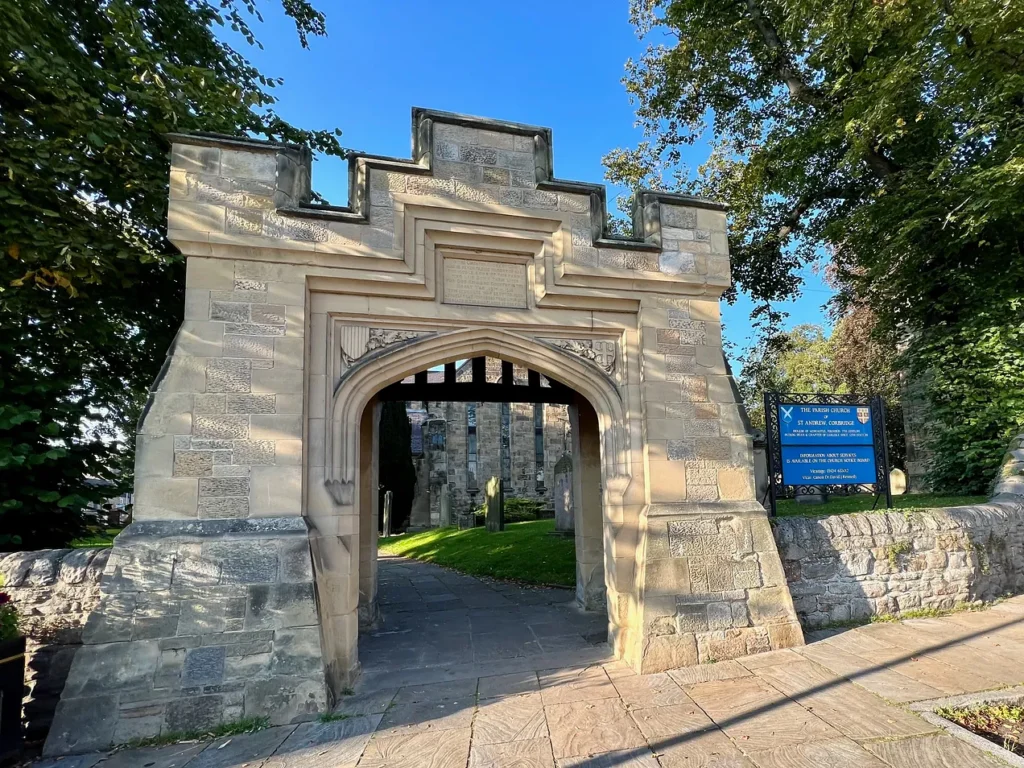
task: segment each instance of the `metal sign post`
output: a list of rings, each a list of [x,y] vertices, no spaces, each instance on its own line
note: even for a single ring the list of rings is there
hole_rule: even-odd
[[[888,509],[892,506],[890,486],[884,403],[879,395],[868,400],[854,395],[788,393],[765,392],[764,397],[771,515],[776,515],[778,497],[818,494],[847,495],[858,492],[870,492],[876,494],[875,505],[884,491]]]

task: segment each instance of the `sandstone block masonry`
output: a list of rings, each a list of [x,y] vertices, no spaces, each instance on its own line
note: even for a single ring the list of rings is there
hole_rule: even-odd
[[[959,603],[988,600],[1024,591],[1024,435],[1015,438],[994,484],[991,502],[984,504],[904,513],[892,512],[777,519],[774,532],[796,611],[805,627],[819,627],[838,622],[857,621],[919,608],[950,609]]]
[[[189,731],[244,717],[266,716],[276,725],[311,719],[328,710],[306,524],[300,517],[251,520],[199,520],[185,526],[171,521],[137,521],[119,535],[102,574],[102,605],[89,617],[45,747],[46,755],[90,751],[161,733]]]
[[[100,579],[110,552],[106,549],[53,549],[33,552],[19,552],[0,555],[0,574],[3,578],[3,590],[9,593],[20,617],[20,627],[27,639],[26,691],[23,714],[26,728],[26,738],[29,742],[40,741],[46,736],[73,660],[82,642],[82,633],[88,617],[100,602]]]
[[[48,746],[51,752],[82,748],[76,739],[119,740],[247,714],[268,714],[276,721],[315,716],[328,697],[357,679],[359,616],[377,615],[377,395],[384,387],[444,363],[480,357],[502,359],[570,389],[578,601],[588,609],[606,609],[613,651],[637,670],[648,671],[803,642],[763,511],[754,499],[751,446],[723,355],[718,300],[731,283],[725,205],[646,189],[637,193],[632,236],[608,233],[605,188],[554,176],[551,132],[546,128],[415,109],[411,159],[351,154],[348,206],[311,204],[310,153],[300,147],[226,137],[171,135],[168,237],[187,258],[184,321],[139,428],[134,524],[116,541],[104,578],[102,604],[74,663]]]

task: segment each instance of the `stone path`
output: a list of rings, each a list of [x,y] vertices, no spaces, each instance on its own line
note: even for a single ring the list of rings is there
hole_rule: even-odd
[[[361,640],[365,671],[355,694],[344,698],[335,710],[346,719],[271,728],[253,735],[197,744],[39,762],[34,768],[347,768],[658,768],[796,768],[901,767],[994,768],[1003,763],[948,735],[910,710],[909,703],[1024,683],[1024,596],[980,612],[862,627],[842,632],[812,633],[806,647],[639,677],[593,642],[600,618],[575,611],[563,591],[521,589],[449,573],[428,565],[393,560],[381,563],[382,626]]]

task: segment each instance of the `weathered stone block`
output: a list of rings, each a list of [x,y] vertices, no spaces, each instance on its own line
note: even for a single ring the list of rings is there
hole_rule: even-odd
[[[182,687],[217,685],[224,681],[225,663],[225,648],[221,646],[208,646],[191,649],[186,652],[181,678]]]
[[[230,358],[247,358],[272,359],[274,354],[273,339],[263,338],[252,336],[226,335],[223,341],[224,356]]]
[[[248,602],[244,625],[246,630],[265,629],[277,629],[307,626],[316,626],[318,619],[312,584],[306,583],[262,585],[250,586],[248,592]]]
[[[249,479],[244,477],[228,477],[224,478],[200,478],[199,494],[201,497],[247,496],[249,492]]]
[[[173,476],[204,477],[213,475],[213,453],[208,451],[197,451],[185,450],[174,452]]]
[[[247,497],[204,497],[199,499],[198,510],[199,519],[228,518],[244,518],[249,516],[249,503]]]
[[[173,700],[167,704],[164,725],[165,730],[171,732],[183,732],[195,730],[208,729],[224,720],[225,696],[220,694],[187,697]]]
[[[197,438],[204,438],[230,440],[247,439],[249,434],[249,417],[245,415],[197,415],[194,421],[193,436]]]
[[[276,413],[275,395],[228,395],[225,402],[226,412],[230,414],[272,414]]]
[[[310,720],[327,711],[326,691],[323,682],[303,677],[275,677],[264,680],[256,680],[245,683],[245,717],[269,715],[272,724],[281,725]]]
[[[251,387],[251,364],[249,360],[242,360],[218,358],[209,361],[206,372],[206,384],[207,392],[215,393],[228,392],[248,392]]]
[[[219,563],[221,568],[221,584],[257,584],[277,582],[278,564],[277,549],[275,545],[269,542],[245,543],[226,541],[224,542],[212,542],[203,546],[203,558]]]
[[[116,715],[118,704],[117,696],[93,693],[82,698],[73,698],[63,694],[55,714],[55,727],[51,729],[46,741],[44,752],[47,756],[96,751],[111,745],[118,720]]]
[[[275,631],[273,654],[270,671],[273,676],[312,676],[322,671],[323,666],[320,642],[320,631],[318,627],[305,627],[307,628],[284,629]]]
[[[228,631],[232,621],[244,617],[246,602],[245,597],[234,597],[227,595],[210,594],[208,590],[201,599],[185,601],[182,605],[182,610],[178,625],[178,635],[183,636],[195,636]]]
[[[69,698],[98,695],[108,692],[124,690],[143,690],[151,686],[151,681],[157,667],[160,651],[156,640],[145,640],[128,643],[108,643],[100,645],[85,645],[79,651],[65,686],[65,696]]]

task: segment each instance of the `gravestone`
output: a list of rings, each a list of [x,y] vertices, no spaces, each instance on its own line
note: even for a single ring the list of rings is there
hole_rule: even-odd
[[[449,492],[449,488],[447,484],[440,485],[439,494],[440,526],[445,527],[452,525],[451,512],[451,502]]]
[[[493,477],[487,481],[485,488],[486,522],[488,532],[498,532],[504,530],[504,490],[501,478]]]
[[[902,495],[906,493],[907,489],[907,476],[903,471],[898,468],[893,468],[890,472],[890,490],[892,495]]]
[[[430,471],[428,459],[424,454],[413,458],[416,477],[416,488],[413,499],[407,532],[417,532],[427,530],[430,526],[430,492],[429,477]]]
[[[383,528],[382,535],[385,537],[391,537],[391,523],[393,499],[393,492],[389,490],[384,493],[383,522]]]
[[[575,529],[574,511],[572,491],[572,457],[568,454],[564,454],[554,466],[554,492],[555,532],[560,533],[573,533]]]

